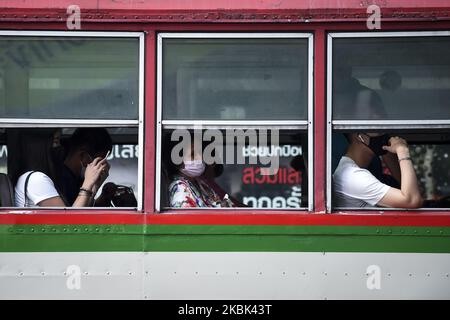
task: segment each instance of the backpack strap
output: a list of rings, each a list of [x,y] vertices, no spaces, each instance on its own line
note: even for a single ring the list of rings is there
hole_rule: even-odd
[[[25,207],[29,207],[29,199],[27,193],[28,185],[30,176],[36,171],[33,171],[29,173],[25,181],[24,188],[24,195],[25,199],[24,204]]]

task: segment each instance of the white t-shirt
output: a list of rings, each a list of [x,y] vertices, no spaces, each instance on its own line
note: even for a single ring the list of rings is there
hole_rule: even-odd
[[[44,200],[55,197],[59,196],[57,191],[52,180],[48,176],[41,172],[35,171],[30,177],[28,183],[27,191],[28,199],[28,207],[36,207],[38,203]],[[19,178],[15,188],[15,203],[16,207],[25,207],[25,195],[24,193],[25,181],[28,176],[32,171],[30,171],[21,175]]]
[[[334,195],[335,207],[354,207],[354,208],[370,206],[375,206],[387,193],[390,187],[387,185],[381,182],[366,169],[359,167],[350,157],[343,156],[340,161],[333,175]]]

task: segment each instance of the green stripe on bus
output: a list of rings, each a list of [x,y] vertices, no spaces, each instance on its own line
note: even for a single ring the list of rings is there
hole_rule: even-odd
[[[430,253],[450,253],[450,228],[436,227],[376,227],[310,226],[206,226],[166,225],[16,225],[1,225],[0,230],[0,252],[118,252],[134,251],[159,252],[163,251],[212,252],[226,251],[239,252],[249,251],[258,252],[407,252]]]
[[[366,226],[279,226],[229,225],[0,225],[0,234],[55,234],[69,235],[94,234],[98,235],[103,234],[161,235],[394,235],[405,236],[409,235],[414,236],[450,236],[450,227],[432,227]]]

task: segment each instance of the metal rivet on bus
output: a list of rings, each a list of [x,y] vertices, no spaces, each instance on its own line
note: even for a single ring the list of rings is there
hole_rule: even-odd
[[[446,275],[447,279],[449,276],[448,272]]]
[[[380,233],[380,229],[379,231],[377,228],[376,233]]]
[[[174,274],[177,274],[177,272],[174,272]]]
[[[108,276],[111,274],[108,270],[106,273],[107,277]]]
[[[90,274],[86,271],[86,272],[83,273],[86,275]]]
[[[20,271],[19,276],[23,276],[24,274],[25,273],[21,272]]]
[[[34,228],[31,228],[30,231],[33,232],[35,231]]]
[[[409,274],[410,278],[412,275],[410,272]]]
[[[195,272],[196,275],[198,275],[198,272]]]
[[[322,273],[326,276],[327,276],[327,272]]]
[[[130,275],[130,276],[134,274],[130,271],[130,272],[127,273]]]
[[[216,270],[215,274],[218,275],[219,274]]]
[[[262,272],[259,272],[259,275],[262,275]]]
[[[302,275],[306,275],[306,272],[302,272]]]
[[[414,230],[415,235],[417,232],[417,230]]]
[[[390,277],[391,275],[391,273],[386,274]]]
[[[78,232],[78,229],[76,228],[73,229],[74,232]]]
[[[388,233],[391,234],[392,232],[392,230],[388,230]]]
[[[67,274],[67,272],[63,272],[63,275],[66,276]]]
[[[66,232],[67,232],[67,228],[64,228],[63,231]]]
[[[46,231],[45,228],[42,228],[41,231],[44,232]]]
[[[426,276],[429,277],[430,277],[430,273],[427,273]]]
[[[101,230],[98,228],[96,228],[95,231],[98,232]]]
[[[236,275],[239,275],[239,272],[236,272]]]
[[[345,276],[349,276],[348,275],[347,271],[346,273],[344,273]]]
[[[45,272],[41,272],[41,275],[44,276],[45,276]]]
[[[138,19],[139,19],[139,16],[136,16],[133,18]]]

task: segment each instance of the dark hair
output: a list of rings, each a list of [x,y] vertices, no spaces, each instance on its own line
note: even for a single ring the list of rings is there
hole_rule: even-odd
[[[59,129],[36,129],[27,128],[25,129],[7,129],[6,134],[7,138],[8,158],[8,174],[14,186],[21,175],[28,171],[38,171],[47,175],[53,182],[58,193],[61,194],[61,182],[60,175],[62,162],[55,158],[52,150],[53,146],[54,134]]]
[[[171,154],[172,150],[179,142],[180,141],[172,141],[171,138],[171,133],[173,132],[168,132],[163,135],[162,142],[162,169],[167,176],[167,178],[172,179],[174,175],[178,173],[179,171],[179,166],[175,165],[172,160],[171,158]]]
[[[85,148],[88,153],[93,157],[94,157],[100,153],[110,151],[112,148],[112,140],[110,135],[105,128],[77,128],[70,138],[68,142],[68,155],[80,149]]]

